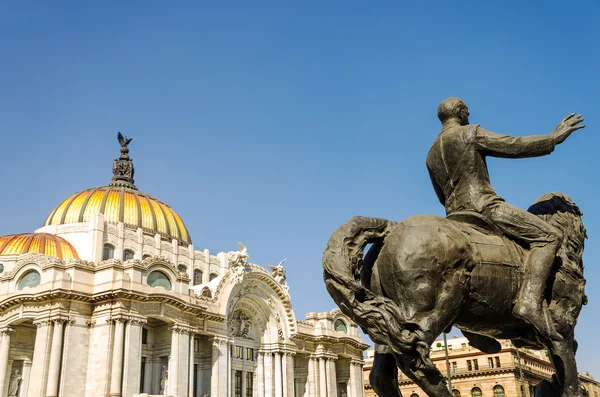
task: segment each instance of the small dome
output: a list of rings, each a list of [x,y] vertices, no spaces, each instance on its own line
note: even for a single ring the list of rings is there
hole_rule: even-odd
[[[191,239],[185,226],[178,214],[166,204],[137,190],[122,186],[105,186],[100,188],[89,189],[73,194],[56,207],[50,214],[45,222],[45,226],[75,223],[88,222],[94,213],[102,213],[106,222],[115,223],[122,222],[126,228],[134,229],[141,228],[148,234],[159,234],[168,240],[176,239],[183,243],[190,244]]]
[[[74,247],[66,240],[58,236],[46,233],[27,233],[23,234],[18,234],[8,235],[0,237],[0,255],[19,255],[32,252],[44,254],[57,257],[64,260],[77,259],[79,257]]]

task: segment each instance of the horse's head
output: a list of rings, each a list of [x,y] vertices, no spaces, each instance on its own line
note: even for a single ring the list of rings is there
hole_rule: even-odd
[[[528,211],[538,216],[555,227],[563,232],[564,237],[563,244],[559,252],[559,255],[563,261],[563,266],[566,266],[582,275],[583,269],[582,258],[584,247],[584,241],[587,236],[586,231],[581,218],[583,214],[576,204],[567,195],[560,193],[546,193],[536,200],[529,209]]]

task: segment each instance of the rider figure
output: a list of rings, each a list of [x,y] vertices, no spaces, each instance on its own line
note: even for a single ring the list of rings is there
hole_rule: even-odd
[[[460,211],[474,211],[485,216],[509,237],[527,243],[531,249],[524,265],[525,275],[513,311],[516,316],[530,323],[541,333],[552,340],[562,340],[550,319],[548,308],[543,302],[544,290],[557,252],[562,243],[562,236],[560,231],[531,213],[508,204],[496,194],[491,185],[486,162],[486,156],[513,158],[521,158],[548,155],[573,132],[585,126],[577,124],[583,121],[581,115],[576,116],[572,114],[564,118],[550,134],[519,137],[497,134],[486,130],[477,125],[469,124],[468,118],[469,114],[467,105],[460,98],[448,98],[438,106],[438,116],[442,124],[442,129],[429,152],[426,161],[431,180],[439,200],[445,207],[447,215]]]

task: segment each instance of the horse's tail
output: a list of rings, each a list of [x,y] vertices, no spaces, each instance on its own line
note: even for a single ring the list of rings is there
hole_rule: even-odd
[[[422,332],[416,324],[408,324],[402,320],[406,317],[397,303],[388,298],[376,295],[370,290],[359,283],[363,263],[362,259],[365,246],[370,243],[383,241],[389,232],[392,222],[383,219],[364,217],[355,217],[339,227],[333,232],[323,256],[324,278],[327,290],[340,309],[363,329],[375,343],[388,346],[398,354],[418,351],[423,359],[428,358],[429,346],[423,342]]]

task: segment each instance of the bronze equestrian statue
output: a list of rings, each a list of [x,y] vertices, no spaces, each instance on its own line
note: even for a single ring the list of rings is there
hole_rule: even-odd
[[[582,306],[586,303],[582,258],[586,233],[581,219],[582,213],[569,197],[558,192],[542,195],[527,211],[508,205],[491,187],[486,161],[487,156],[514,158],[548,155],[573,132],[583,127],[581,115],[565,117],[549,135],[514,137],[492,133],[468,122],[469,111],[466,104],[458,98],[448,98],[440,104],[437,112],[443,127],[427,156],[427,166],[437,196],[446,209],[447,217],[420,214],[399,222],[356,216],[333,232],[323,256],[324,277],[327,289],[342,311],[356,322],[375,343],[376,350],[370,381],[379,397],[401,397],[397,382],[398,367],[431,397],[451,397],[443,376],[429,358],[430,346],[441,333],[456,325],[473,346],[489,354],[500,352],[501,347],[497,339],[511,339],[515,346],[549,350],[563,397],[584,396],[585,392],[579,382],[575,359],[574,328]],[[373,245],[363,258],[364,249],[369,244]]]

